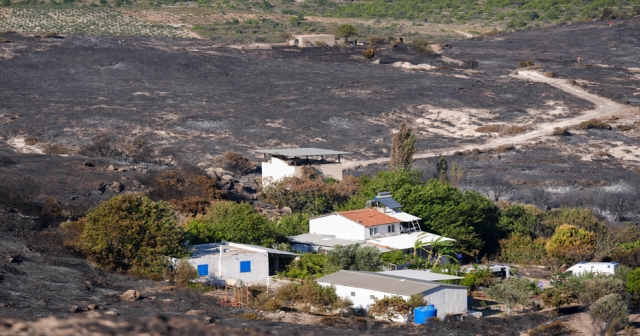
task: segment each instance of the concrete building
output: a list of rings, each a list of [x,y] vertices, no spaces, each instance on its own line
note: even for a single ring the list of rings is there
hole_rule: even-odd
[[[286,43],[290,46],[305,47],[332,46],[335,46],[342,43],[342,40],[336,40],[335,36],[330,34],[315,34],[311,35],[295,35]]]
[[[298,256],[297,254],[248,244],[226,243],[212,243],[210,244],[201,244],[193,246],[193,250],[188,262],[198,270],[198,273],[203,281],[215,283],[223,283],[227,280],[234,279],[241,279],[245,285],[268,285],[269,280],[269,276],[274,275],[279,271],[283,270],[287,263],[291,261]]]
[[[259,150],[255,152],[264,154],[264,161],[262,164],[262,172],[263,186],[286,177],[302,175],[302,168],[306,166],[314,168],[317,172],[326,177],[331,177],[337,180],[342,180],[342,169],[341,156],[350,152],[338,151],[314,148],[293,148],[289,149],[273,149]]]
[[[352,271],[343,270],[317,279],[318,284],[325,286],[334,286],[339,297],[347,297],[354,303],[354,307],[368,310],[375,301],[384,297],[400,296],[407,301],[414,294],[421,294],[426,302],[433,304],[438,311],[436,316],[443,318],[448,315],[457,315],[467,313],[467,288],[463,286],[452,285],[419,279],[372,272]],[[406,322],[407,316],[401,316],[396,322]]]

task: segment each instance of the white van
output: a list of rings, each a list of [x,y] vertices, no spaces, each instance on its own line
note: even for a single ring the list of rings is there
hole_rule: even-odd
[[[615,274],[615,270],[619,267],[619,264],[615,262],[582,262],[568,268],[564,273],[572,274],[579,276],[588,273],[602,274],[611,275]]]

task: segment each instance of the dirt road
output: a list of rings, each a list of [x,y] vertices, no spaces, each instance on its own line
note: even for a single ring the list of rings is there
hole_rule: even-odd
[[[540,73],[535,71],[519,71],[512,76],[519,79],[549,84],[574,96],[588,101],[594,104],[596,108],[584,112],[583,114],[573,117],[552,122],[538,124],[535,129],[518,135],[507,137],[499,137],[493,138],[480,145],[440,149],[436,152],[428,152],[418,153],[414,155],[415,159],[431,158],[440,155],[450,155],[457,151],[462,151],[477,148],[481,150],[489,149],[504,145],[518,145],[526,143],[532,140],[546,135],[550,135],[555,127],[569,127],[577,125],[584,121],[595,118],[604,118],[616,115],[624,115],[637,111],[637,108],[617,103],[611,100],[585,91],[580,88],[573,85],[567,79],[551,78],[547,77]],[[368,160],[352,161],[346,161],[344,165],[346,169],[373,164],[380,164],[388,161],[387,157]]]

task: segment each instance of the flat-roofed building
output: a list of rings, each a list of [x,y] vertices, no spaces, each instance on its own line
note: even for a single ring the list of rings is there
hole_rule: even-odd
[[[303,167],[309,167],[316,170],[320,174],[326,177],[330,177],[341,181],[343,177],[343,169],[341,161],[341,156],[350,152],[313,148],[282,148],[280,149],[272,149],[258,150],[255,152],[264,154],[264,162],[262,162],[262,181],[264,186],[277,181],[285,177],[296,176],[302,176]]]

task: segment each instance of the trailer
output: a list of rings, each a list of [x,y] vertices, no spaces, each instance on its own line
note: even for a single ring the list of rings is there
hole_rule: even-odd
[[[575,265],[574,265],[567,269],[564,273],[572,274],[578,276],[583,275],[589,273],[600,274],[611,275],[615,274],[615,270],[619,267],[619,264],[615,262],[581,262]]]

